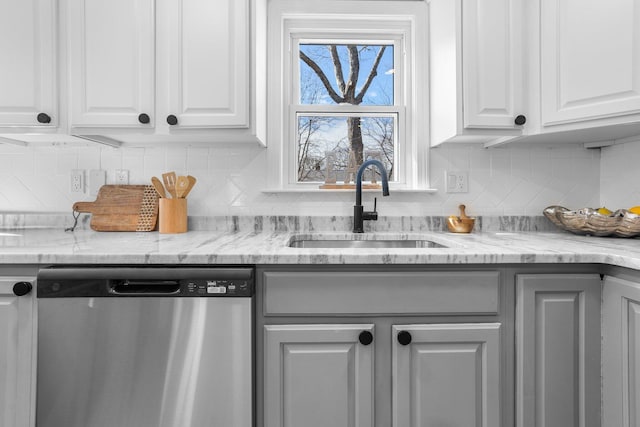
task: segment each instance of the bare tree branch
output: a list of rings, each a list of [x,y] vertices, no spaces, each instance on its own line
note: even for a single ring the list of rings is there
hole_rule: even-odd
[[[344,98],[341,97],[336,93],[328,79],[320,67],[300,49],[300,58],[314,71],[321,81],[327,90],[329,95],[333,101],[339,104],[344,102]]]
[[[336,45],[329,45],[329,50],[331,54],[333,65],[334,63],[334,71],[339,88],[343,96],[347,93],[345,91],[345,87],[344,76],[342,66],[338,53]]]
[[[359,105],[362,101],[364,96],[373,80],[377,74],[377,69],[382,58],[384,52],[387,47],[382,45],[376,57],[373,65],[365,83],[360,92],[355,98]]]
[[[359,104],[359,102],[355,102],[355,91],[357,84],[359,72],[360,64],[359,53],[356,45],[348,45],[347,48],[349,55],[350,71],[345,93],[345,97],[349,103],[354,104]]]

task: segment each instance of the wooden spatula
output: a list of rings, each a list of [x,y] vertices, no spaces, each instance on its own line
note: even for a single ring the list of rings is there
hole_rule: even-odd
[[[176,181],[177,181],[175,172],[168,172],[162,174],[164,185],[166,189],[171,195],[173,198],[177,198],[176,189]]]
[[[188,189],[189,185],[189,181],[187,177],[185,176],[177,176],[176,187],[176,194],[178,198],[184,198],[185,196],[186,190]]]

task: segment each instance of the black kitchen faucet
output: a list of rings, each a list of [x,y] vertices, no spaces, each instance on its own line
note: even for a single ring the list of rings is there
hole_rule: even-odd
[[[365,169],[370,165],[376,166],[380,171],[382,182],[382,192],[384,197],[389,195],[387,172],[383,164],[379,160],[371,159],[364,162],[359,168],[356,175],[356,198],[354,210],[353,233],[364,233],[363,224],[364,220],[378,220],[377,207],[377,198],[374,199],[374,210],[365,212],[362,203],[362,176]]]

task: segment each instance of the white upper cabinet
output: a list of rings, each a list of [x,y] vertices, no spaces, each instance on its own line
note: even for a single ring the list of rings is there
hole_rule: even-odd
[[[70,100],[70,133],[88,136],[102,135],[126,142],[190,141],[253,141],[263,143],[261,118],[265,118],[263,85],[256,83],[264,70],[258,58],[263,53],[258,36],[264,17],[255,11],[261,7],[262,0],[120,0],[105,2],[98,0],[68,1]]]
[[[526,121],[523,97],[524,90],[522,45],[523,13],[520,0],[430,0],[431,60],[430,76],[431,118],[431,142],[433,146],[446,142],[485,142],[504,138],[509,139],[522,134],[522,126]]]
[[[154,0],[114,0],[107,2],[96,0],[80,0],[69,3],[68,35],[69,39],[71,127],[153,127],[155,96],[155,31]]]
[[[581,126],[593,126],[598,124],[597,120],[622,117],[622,121],[638,121],[640,113],[640,3],[635,0],[541,0],[541,117],[543,126],[577,122],[594,121]]]
[[[569,142],[598,143],[640,135],[640,3],[633,0],[614,0],[605,2],[596,0],[430,0],[430,50],[431,146],[447,142],[483,142],[488,146],[514,141],[535,142]]]
[[[464,127],[469,128],[499,128],[512,129],[517,126],[515,117],[522,115],[518,122],[527,120],[523,114],[522,41],[522,16],[518,1],[510,0],[465,0],[462,5],[463,41],[463,85]]]
[[[168,98],[160,110],[167,113],[162,119],[165,123],[175,121],[168,117],[174,115],[177,127],[249,127],[249,100],[248,83],[250,78],[249,53],[249,2],[245,0],[225,0],[221,1],[199,0],[173,0],[162,2],[159,8],[159,43],[158,50],[161,80],[166,86],[158,89],[168,91]]]
[[[2,58],[0,69],[0,127],[3,132],[12,132],[8,128],[12,128],[16,131],[24,131],[25,126],[30,132],[33,128],[56,129],[58,121],[57,100],[57,76],[56,69],[57,47],[56,23],[57,9],[55,0],[22,0],[18,1],[0,0],[0,54]]]

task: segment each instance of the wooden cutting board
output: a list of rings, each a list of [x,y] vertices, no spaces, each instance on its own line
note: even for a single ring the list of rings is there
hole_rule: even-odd
[[[92,214],[90,225],[91,229],[97,231],[153,231],[156,227],[158,216],[158,194],[152,185],[105,185],[100,188],[95,202],[75,202],[72,210],[82,213],[88,213]]]

